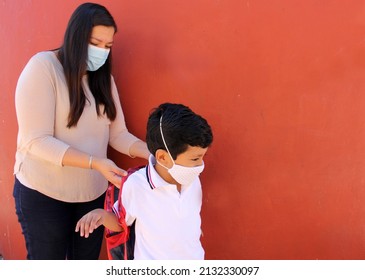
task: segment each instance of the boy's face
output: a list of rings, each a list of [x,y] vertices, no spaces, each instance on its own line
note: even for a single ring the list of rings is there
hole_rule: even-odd
[[[155,155],[156,159],[159,164],[155,164],[155,169],[162,178],[167,182],[172,184],[176,184],[180,193],[181,184],[185,183],[182,182],[171,174],[169,170],[173,167],[174,161],[176,165],[183,166],[189,168],[197,167],[203,165],[203,159],[208,149],[209,148],[203,148],[195,146],[188,146],[187,150],[183,153],[179,154],[175,160],[173,161],[167,151],[161,149],[157,150]],[[194,174],[186,174],[186,169],[183,173],[191,179],[191,175],[194,176]],[[185,177],[184,180],[186,185],[190,182],[186,183]],[[180,176],[182,174],[179,174],[179,178],[181,179]]]
[[[203,164],[203,158],[207,152],[208,148],[203,148],[196,146],[191,146],[189,145],[187,150],[185,152],[178,155],[175,161],[176,164],[188,167],[192,167],[199,166]],[[171,166],[167,167],[169,168],[173,167],[172,166],[173,164],[171,161]]]

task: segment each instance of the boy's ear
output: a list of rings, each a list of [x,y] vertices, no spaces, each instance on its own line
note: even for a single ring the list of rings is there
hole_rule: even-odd
[[[169,168],[170,168],[170,165],[172,165],[172,162],[170,157],[167,151],[166,151],[162,149],[158,149],[156,152],[155,157],[157,161],[158,161],[165,166]]]

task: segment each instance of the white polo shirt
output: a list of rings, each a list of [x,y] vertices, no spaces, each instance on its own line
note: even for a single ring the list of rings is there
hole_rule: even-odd
[[[135,219],[136,221],[135,229],[136,237],[134,256],[136,260],[183,260],[204,259],[204,250],[200,242],[201,232],[201,219],[200,214],[202,202],[202,195],[201,184],[199,178],[194,181],[191,185],[181,187],[181,193],[178,192],[176,185],[170,184],[165,181],[159,176],[154,167],[156,161],[154,157],[150,156],[149,162],[148,166],[139,170],[132,174],[124,184],[122,194],[122,202],[126,211],[126,221],[128,225],[132,224]]]

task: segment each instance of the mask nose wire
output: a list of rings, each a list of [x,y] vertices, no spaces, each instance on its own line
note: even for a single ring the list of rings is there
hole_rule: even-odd
[[[160,121],[160,131],[163,142],[166,149],[170,157],[173,162],[174,165],[175,163],[169,150],[166,143],[163,133],[162,126],[162,122],[163,114],[161,114]]]

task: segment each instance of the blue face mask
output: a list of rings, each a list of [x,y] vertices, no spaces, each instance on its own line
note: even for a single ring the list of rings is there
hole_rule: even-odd
[[[110,50],[111,49],[106,49],[97,47],[93,45],[89,44],[88,49],[87,66],[87,70],[90,71],[95,71],[99,69],[105,62],[108,57]]]

